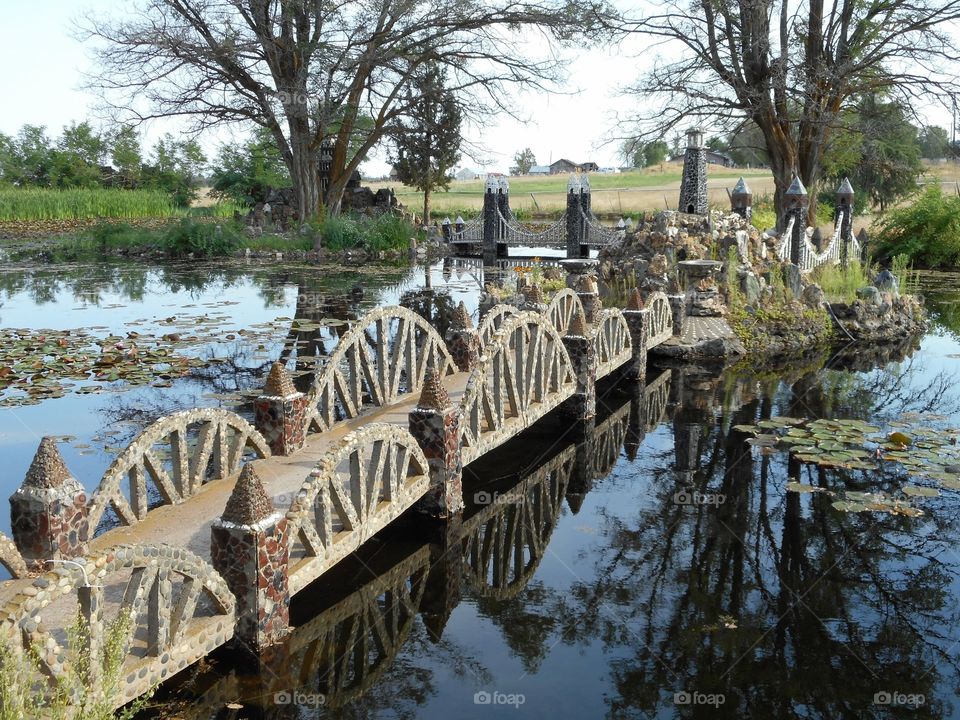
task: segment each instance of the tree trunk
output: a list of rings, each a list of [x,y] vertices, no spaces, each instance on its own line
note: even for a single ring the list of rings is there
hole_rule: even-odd
[[[308,123],[290,121],[290,141],[291,157],[287,163],[297,200],[297,219],[301,223],[316,216],[320,206],[319,169],[319,157],[313,145]]]
[[[429,225],[430,221],[431,213],[430,201],[431,195],[431,189],[428,187],[424,192],[423,221],[422,221],[424,226]]]

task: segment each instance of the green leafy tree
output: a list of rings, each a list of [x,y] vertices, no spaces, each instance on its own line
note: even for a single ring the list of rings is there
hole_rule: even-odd
[[[881,219],[874,256],[882,258],[905,254],[913,262],[926,267],[955,267],[960,264],[960,197],[953,195],[944,195],[939,185],[931,185],[910,203],[892,210]]]
[[[514,156],[514,166],[517,175],[525,175],[529,173],[532,167],[536,165],[536,158],[531,148],[528,147],[523,150],[517,152]]]
[[[660,164],[667,159],[669,152],[669,148],[666,142],[662,140],[657,140],[651,142],[645,143],[643,147],[643,167],[649,167]]]
[[[160,189],[171,194],[175,204],[185,208],[196,198],[206,160],[204,153],[197,142],[193,140],[177,140],[168,133],[156,143],[152,151],[153,163],[142,167],[143,187]]]
[[[51,184],[60,188],[92,188],[99,187],[103,180],[101,166],[105,159],[108,148],[107,139],[97,132],[89,122],[85,121],[80,123],[73,123],[64,127],[55,149],[51,153],[52,164],[51,175]]]
[[[270,189],[290,186],[291,181],[281,154],[270,133],[259,127],[249,141],[242,146],[230,145],[222,145],[212,169],[213,191],[218,197],[231,199],[243,205],[251,205],[265,201]]]
[[[130,188],[137,187],[140,182],[143,162],[142,152],[140,139],[136,129],[128,125],[124,125],[117,129],[110,137],[110,155],[113,166],[116,171],[118,183],[123,187]]]
[[[835,132],[825,154],[823,165],[835,183],[844,177],[849,177],[858,195],[867,198],[883,212],[891,202],[915,190],[922,167],[920,160],[921,150],[916,128],[908,121],[906,109],[898,102],[880,98],[872,93],[861,97],[854,109],[844,115],[844,130]],[[829,195],[831,187],[824,189],[824,196]]]
[[[919,141],[921,148],[922,157],[929,159],[937,159],[950,156],[951,152],[949,135],[947,130],[938,126],[924,126],[919,133]]]
[[[424,192],[423,223],[430,223],[430,197],[433,190],[448,187],[451,179],[450,171],[460,158],[462,112],[457,98],[447,89],[444,70],[434,65],[414,79],[410,92],[418,98],[411,105],[412,109],[406,121],[397,128],[394,137],[396,157],[392,159],[399,180]]]
[[[5,136],[0,143],[0,174],[7,183],[20,186],[50,187],[55,159],[53,145],[44,126],[23,125],[15,137]]]

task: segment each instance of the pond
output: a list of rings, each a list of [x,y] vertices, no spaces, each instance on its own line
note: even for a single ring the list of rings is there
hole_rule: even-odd
[[[935,323],[919,345],[867,353],[856,347],[811,357],[778,372],[649,367],[645,383],[600,385],[600,412],[593,428],[570,428],[551,418],[467,469],[464,480],[468,506],[461,521],[429,527],[405,517],[294,600],[291,637],[260,664],[222,650],[162,688],[144,717],[221,718],[405,717],[410,718],[564,717],[947,718],[960,716],[954,699],[960,678],[960,485],[941,459],[954,457],[960,425],[960,329],[953,276],[929,273],[920,280]],[[34,395],[7,387],[0,419],[6,493],[20,484],[41,435],[59,435],[67,466],[91,489],[113,456],[151,417],[199,404],[227,407],[246,415],[271,361],[295,349],[305,379],[311,356],[330,351],[341,323],[368,308],[402,301],[442,322],[460,299],[475,313],[484,277],[477,266],[446,263],[424,269],[368,268],[332,272],[294,266],[76,266],[56,269],[21,268],[0,274],[0,325],[32,331],[19,336],[36,355],[50,342],[80,329],[123,355],[132,341],[168,377],[141,384],[134,363],[114,362],[117,379],[78,379]],[[861,468],[853,456],[836,463],[806,462],[761,438],[776,432],[820,447],[843,440],[854,420],[867,455]],[[893,432],[909,435],[907,451],[885,446]],[[817,419],[852,421],[848,425],[809,424]],[[878,450],[902,458],[874,462]],[[160,347],[186,360],[154,354]]]

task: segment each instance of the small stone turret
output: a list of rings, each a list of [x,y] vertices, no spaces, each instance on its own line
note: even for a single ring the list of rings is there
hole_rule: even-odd
[[[418,511],[434,517],[448,518],[463,510],[462,479],[462,466],[459,437],[460,412],[450,400],[439,372],[432,366],[427,368],[419,401],[416,408],[410,412],[408,422],[410,431],[427,458],[432,486],[416,506]]]
[[[281,641],[289,630],[289,542],[286,519],[272,504],[252,464],[243,467],[221,517],[211,526],[211,560],[214,567],[224,578],[237,599],[237,620],[235,641],[256,653]]]
[[[479,361],[482,348],[482,342],[479,332],[474,326],[471,318],[462,300],[454,312],[452,320],[444,339],[458,369],[463,372],[471,372]]]
[[[752,216],[752,200],[753,194],[743,177],[741,176],[730,195],[732,211],[749,222]]]
[[[267,378],[262,395],[254,401],[255,425],[267,441],[273,454],[286,456],[292,454],[304,446],[305,441],[307,417],[307,401],[305,395],[297,391],[289,374],[282,362],[275,362],[272,366]]]
[[[687,132],[687,147],[685,152],[678,210],[682,213],[704,215],[708,214],[707,176],[706,147],[703,140],[704,134],[700,128],[690,128]]]
[[[83,487],[68,471],[53,437],[43,437],[21,487],[10,496],[12,536],[27,565],[35,569],[45,569],[46,560],[70,558],[85,553],[89,531],[87,517],[87,495]]]

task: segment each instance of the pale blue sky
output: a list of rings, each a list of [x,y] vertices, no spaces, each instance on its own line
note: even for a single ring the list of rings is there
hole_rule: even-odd
[[[58,134],[63,125],[89,116],[97,99],[80,89],[83,72],[91,66],[86,47],[72,37],[73,22],[82,11],[121,13],[133,0],[0,0],[0,42],[4,71],[0,85],[0,132],[14,133],[25,123],[47,126],[52,136]],[[468,137],[488,148],[486,169],[502,171],[508,167],[515,151],[530,146],[541,165],[563,157],[580,162],[591,160],[603,166],[619,164],[615,145],[602,145],[612,131],[614,113],[629,108],[630,102],[617,96],[617,88],[632,81],[647,60],[628,56],[643,46],[635,41],[632,47],[586,50],[571,63],[567,94],[526,94],[517,99],[525,123],[508,120],[482,130],[468,129]],[[177,124],[157,122],[145,129],[147,145],[164,131],[177,131]],[[366,175],[382,174],[387,167],[381,154],[368,161],[362,169]],[[211,156],[219,142],[230,138],[226,134],[208,135],[202,141]],[[929,108],[929,120],[946,126],[950,116],[939,108]],[[478,164],[466,159],[464,164],[481,170]]]

